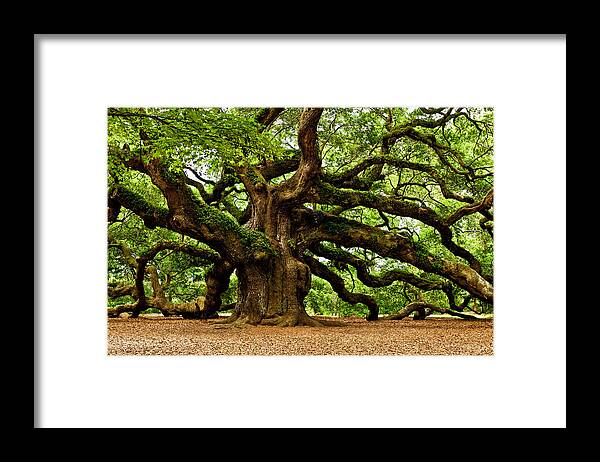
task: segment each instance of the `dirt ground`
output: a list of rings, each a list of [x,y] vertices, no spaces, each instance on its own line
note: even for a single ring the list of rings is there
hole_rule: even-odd
[[[493,321],[489,319],[476,321],[446,318],[430,318],[420,321],[407,318],[399,321],[386,321],[368,322],[359,318],[344,319],[345,327],[282,327],[250,326],[243,328],[217,328],[214,320],[189,320],[166,318],[144,319],[112,319],[108,319],[108,355],[115,355],[493,355]]]

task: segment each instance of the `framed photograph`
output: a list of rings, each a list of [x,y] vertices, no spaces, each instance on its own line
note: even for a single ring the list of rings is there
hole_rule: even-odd
[[[35,37],[36,286],[35,311],[35,427],[419,427],[564,427],[566,423],[566,229],[566,36],[201,36],[40,36]],[[541,228],[543,216],[552,218],[552,237]],[[138,394],[152,399],[152,409],[132,397]]]

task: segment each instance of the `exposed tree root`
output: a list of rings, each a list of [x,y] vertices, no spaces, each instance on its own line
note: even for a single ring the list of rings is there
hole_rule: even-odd
[[[235,327],[239,328],[243,328],[249,326],[254,326],[260,323],[260,319],[254,319],[247,315],[241,316],[238,312],[234,312],[232,315],[226,318],[215,321],[214,327],[219,329]]]
[[[261,325],[285,327],[294,327],[298,326],[315,327],[327,327],[344,326],[344,322],[329,320],[319,319],[311,317],[303,311],[292,311],[283,315],[262,319],[260,323]]]

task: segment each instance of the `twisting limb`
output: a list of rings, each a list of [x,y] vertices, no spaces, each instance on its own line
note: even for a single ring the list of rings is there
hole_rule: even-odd
[[[118,317],[123,313],[130,313],[134,310],[137,305],[137,303],[131,303],[129,304],[123,304],[116,306],[107,308],[107,313],[108,317],[113,318]]]
[[[316,255],[324,257],[332,261],[342,262],[351,265],[356,268],[359,280],[364,284],[370,287],[384,287],[389,285],[396,281],[400,281],[408,283],[424,291],[437,290],[448,290],[452,286],[446,281],[437,281],[423,278],[415,275],[409,272],[398,269],[386,271],[378,275],[374,275],[369,272],[369,263],[347,251],[341,249],[327,246],[321,243],[310,246],[310,250]]]
[[[299,164],[297,169],[293,176],[280,185],[278,192],[279,199],[282,203],[291,204],[300,200],[305,201],[305,196],[312,186],[318,179],[320,175],[320,161],[317,137],[317,126],[324,108],[308,108],[303,110],[300,119],[298,131],[298,143],[301,150],[301,155]]]
[[[366,318],[368,321],[378,320],[379,308],[376,302],[371,296],[365,294],[349,292],[346,288],[343,278],[338,275],[316,259],[308,255],[304,255],[303,259],[308,265],[312,273],[317,276],[328,281],[331,286],[340,297],[343,300],[354,305],[354,304],[361,303],[367,306],[369,313]]]
[[[136,299],[136,289],[134,284],[112,284],[108,283],[108,298],[116,298],[124,296],[130,296]]]
[[[425,173],[431,177],[439,187],[442,194],[445,198],[452,199],[466,203],[473,203],[474,199],[472,197],[459,194],[451,191],[443,177],[435,166],[402,160],[388,154],[381,154],[383,155],[369,157],[363,160],[353,167],[335,175],[327,174],[323,176],[323,180],[337,187],[349,187],[348,182],[356,179],[358,175],[373,165],[381,165],[386,164],[401,169],[407,169],[419,172]]]
[[[297,209],[295,219],[305,225],[299,231],[299,239],[296,246],[300,249],[306,249],[315,243],[321,241],[327,241],[349,247],[361,247],[371,250],[384,257],[394,258],[412,265],[424,271],[442,276],[456,284],[480,299],[489,303],[493,303],[493,287],[482,275],[469,266],[432,255],[420,244],[396,234],[363,224],[357,221],[320,212],[318,216],[310,211]]]
[[[143,284],[146,268],[146,266],[160,251],[168,249],[186,253],[209,262],[220,262],[220,256],[215,252],[209,249],[200,248],[186,244],[176,244],[172,242],[160,242],[136,259],[137,264],[136,277],[135,281],[138,298],[137,304],[132,313],[132,317],[138,317],[139,313],[147,308],[147,298],[146,298]]]
[[[256,118],[257,122],[261,125],[260,131],[266,130],[279,116],[284,110],[284,108],[263,108],[260,112]]]
[[[123,295],[130,295],[138,300],[133,304],[113,308],[109,308],[109,316],[130,310],[135,318],[149,306],[153,306],[161,310],[164,315],[181,314],[185,315],[192,310],[186,304],[174,305],[167,299],[159,280],[157,271],[154,266],[148,265],[158,253],[164,250],[170,250],[184,253],[198,258],[206,262],[212,262],[216,264],[222,261],[218,253],[211,250],[194,246],[187,244],[168,241],[159,242],[142,255],[136,257],[131,250],[124,242],[116,240],[109,234],[109,245],[120,248],[128,265],[134,271],[135,285],[118,285],[113,287],[109,286],[109,294],[111,298]],[[153,295],[150,300],[146,297],[143,284],[146,274],[149,274],[153,290]],[[212,302],[208,307],[213,314],[221,308]],[[202,317],[202,313],[197,313],[197,317]],[[220,263],[226,266],[230,263]]]
[[[389,320],[398,320],[406,318],[412,313],[416,311],[418,314],[415,319],[424,319],[428,310],[437,312],[450,314],[464,319],[475,320],[480,320],[480,318],[461,312],[420,301],[415,301],[407,305],[397,313],[388,316],[382,319]]]
[[[459,209],[451,215],[445,220],[445,225],[450,225],[456,222],[466,215],[475,213],[483,210],[487,210],[491,208],[493,204],[493,189],[490,189],[484,198],[480,202],[467,206],[465,206]]]
[[[363,206],[398,216],[414,218],[436,229],[440,234],[442,244],[455,255],[465,259],[475,271],[481,272],[481,264],[473,254],[453,241],[453,234],[449,223],[444,221],[434,210],[384,195],[336,188],[327,183],[321,182],[313,197],[314,201],[325,204],[349,207]],[[479,204],[472,207],[475,212],[484,207]],[[462,207],[463,215],[469,213],[466,207]]]

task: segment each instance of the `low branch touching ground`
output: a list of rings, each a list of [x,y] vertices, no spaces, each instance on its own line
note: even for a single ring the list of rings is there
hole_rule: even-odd
[[[416,311],[418,314],[414,319],[424,319],[429,314],[426,310],[449,314],[465,319],[474,320],[480,320],[481,318],[460,312],[447,308],[442,307],[419,301],[411,302],[398,312],[392,315],[385,317],[386,320],[399,320],[407,317],[412,313]]]

